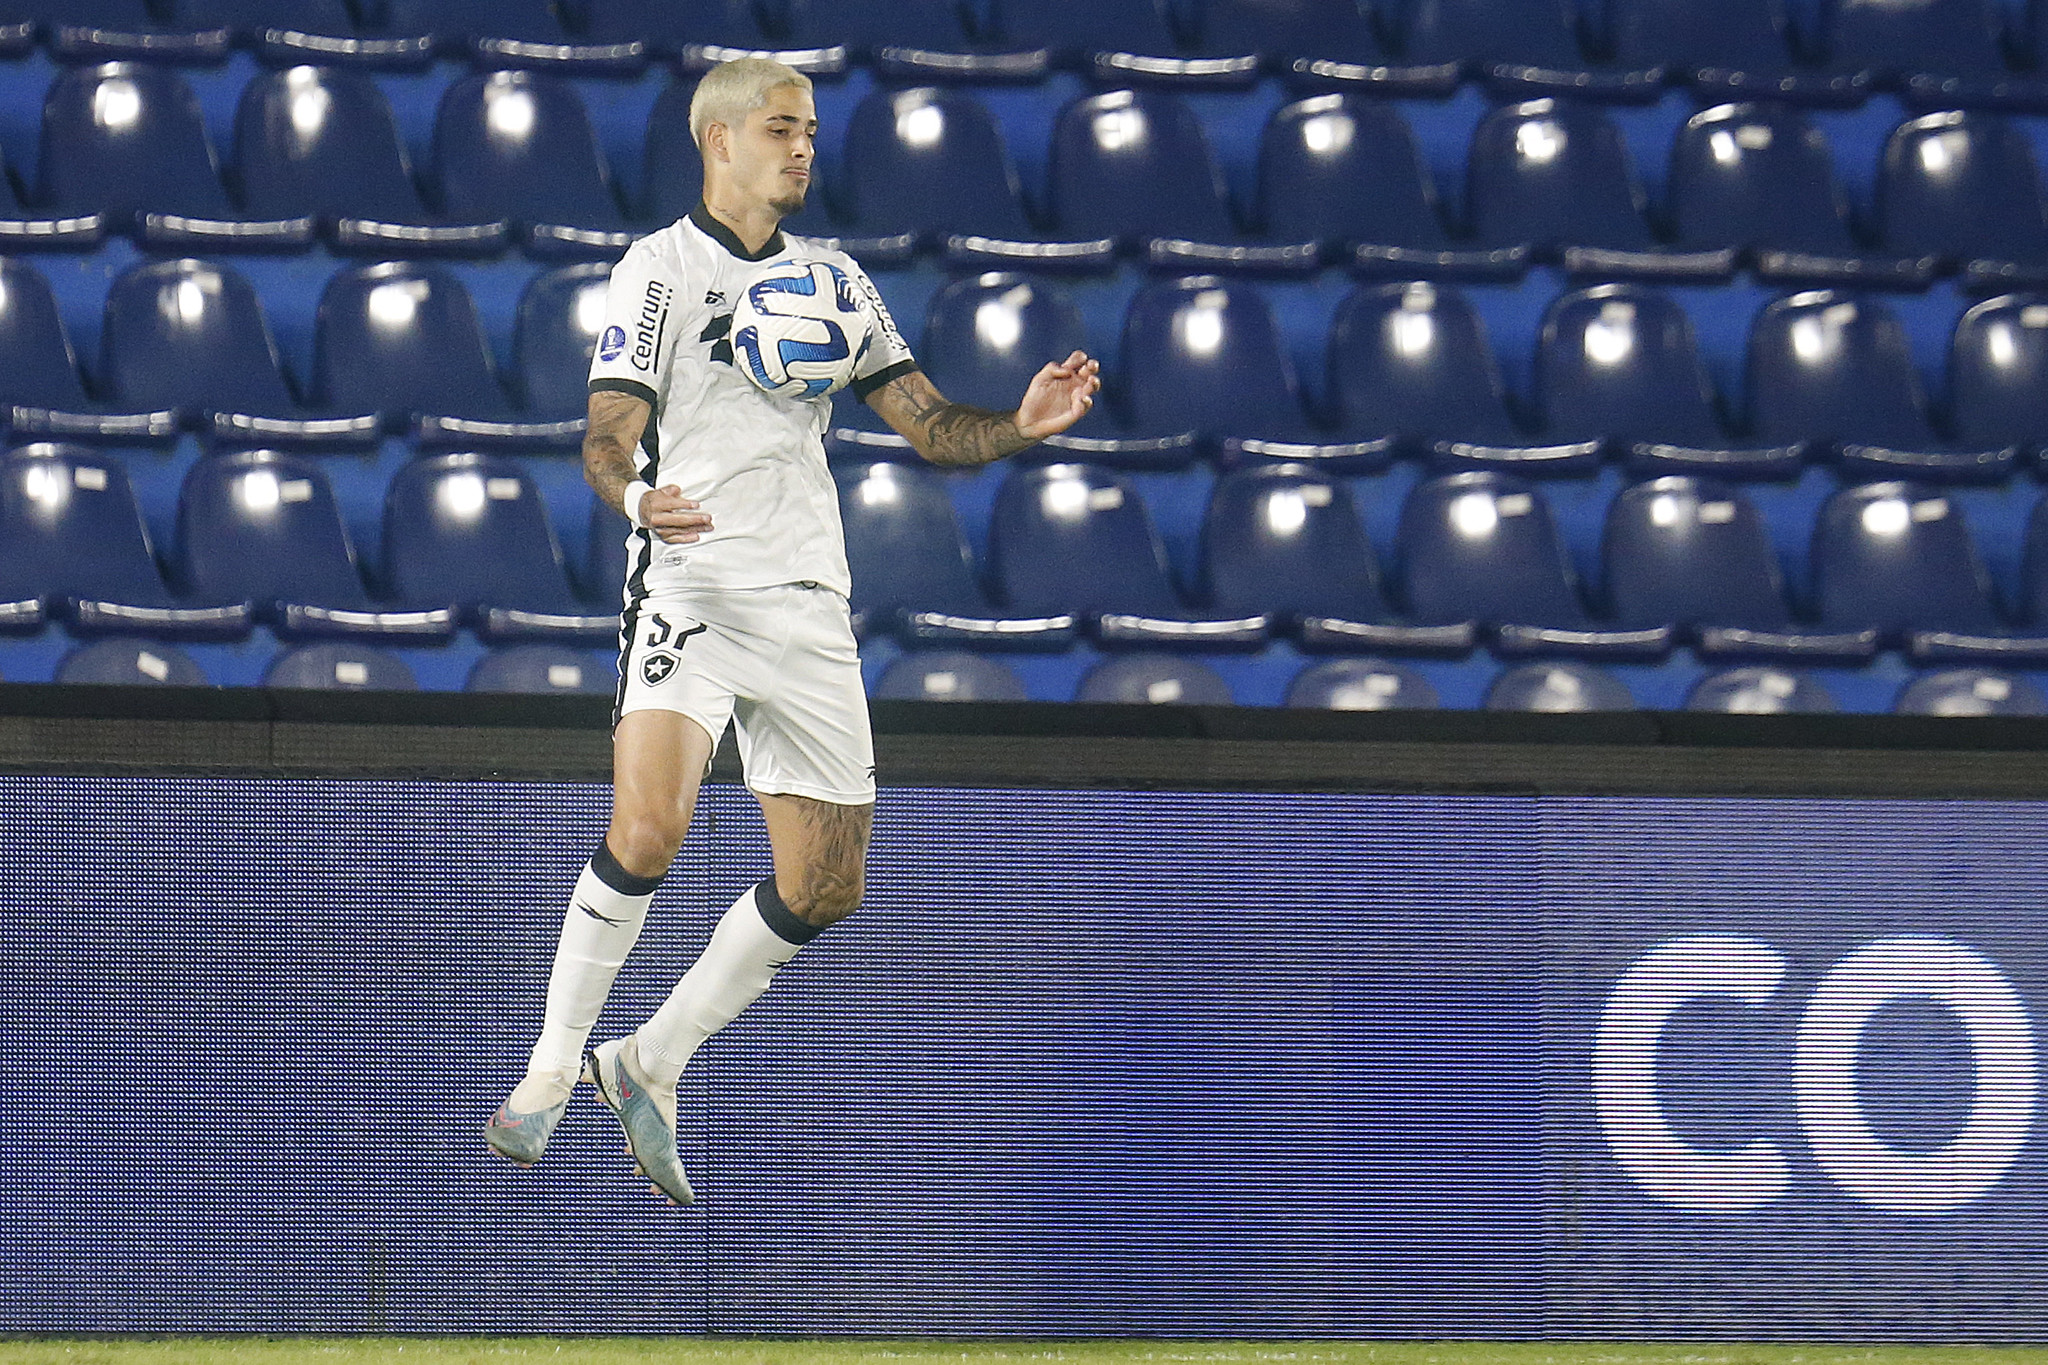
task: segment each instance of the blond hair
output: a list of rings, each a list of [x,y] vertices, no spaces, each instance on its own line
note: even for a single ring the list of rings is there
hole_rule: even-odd
[[[813,88],[810,77],[776,60],[757,57],[742,57],[719,64],[702,77],[692,97],[688,121],[694,142],[702,149],[708,127],[715,122],[735,130],[746,114],[764,105],[771,90],[792,85],[808,93]]]

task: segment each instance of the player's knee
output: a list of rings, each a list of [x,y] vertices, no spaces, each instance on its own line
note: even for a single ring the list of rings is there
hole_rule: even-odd
[[[849,875],[831,869],[814,870],[804,878],[797,895],[788,900],[790,910],[806,922],[820,927],[829,925],[853,913],[860,905],[864,891],[864,877],[857,868]]]
[[[681,847],[687,831],[687,822],[678,818],[642,817],[614,821],[607,835],[606,841],[613,855],[626,870],[637,876],[656,877],[663,875]]]

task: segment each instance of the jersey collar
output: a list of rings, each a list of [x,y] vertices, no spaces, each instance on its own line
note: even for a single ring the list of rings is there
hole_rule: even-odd
[[[715,241],[731,254],[739,259],[756,262],[766,260],[782,252],[785,246],[783,237],[779,229],[766,241],[758,252],[749,252],[739,238],[724,224],[712,216],[701,199],[688,214],[688,218],[697,228]]]

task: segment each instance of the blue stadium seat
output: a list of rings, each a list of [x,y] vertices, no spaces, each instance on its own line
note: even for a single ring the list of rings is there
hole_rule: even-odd
[[[61,684],[208,686],[210,681],[202,667],[181,649],[155,639],[111,638],[87,643],[72,650],[59,662],[54,680]]]
[[[1751,666],[1722,671],[1701,679],[1688,696],[1686,710],[1735,714],[1807,714],[1832,713],[1839,709],[1834,697],[1824,685],[1807,674],[1766,666]]]
[[[1874,656],[1879,644],[1876,630],[1826,631],[1796,624],[1789,609],[1778,559],[1759,514],[1745,497],[1724,485],[1684,476],[1665,476],[1624,489],[1608,507],[1603,544],[1604,582],[1616,621],[1628,626],[1675,625],[1693,640],[1696,653],[1707,658],[1754,657],[1858,660]]]
[[[1546,438],[1553,441],[1601,441],[1644,471],[1708,472],[1733,477],[1786,477],[1797,471],[1805,452],[1802,444],[1754,445],[1732,437],[1720,419],[1689,316],[1668,295],[1640,286],[1614,283],[1561,294],[1546,311],[1536,355],[1536,390]]]
[[[1062,108],[1052,134],[1048,193],[1050,214],[1059,235],[1069,239],[1104,239],[1142,250],[1153,264],[1163,267],[1297,272],[1313,269],[1320,256],[1316,243],[1253,244],[1235,224],[1220,168],[1202,126],[1184,100],[1174,93],[1126,89],[1082,97]]]
[[[919,651],[905,654],[890,665],[879,680],[874,695],[882,699],[945,701],[1026,701],[1026,690],[1014,672],[1003,663],[960,651]]]
[[[1981,669],[1954,669],[1917,677],[1903,687],[1892,708],[1896,714],[1951,717],[1960,716],[2036,716],[2048,714],[2048,699],[2032,681],[2007,673]]]
[[[1414,64],[1402,60],[1383,44],[1367,7],[1356,0],[1205,0],[1199,7],[1199,51],[1214,58],[1263,58],[1264,64],[1296,78],[1352,86],[1378,95],[1439,96],[1453,92],[1461,74],[1458,60]]]
[[[489,349],[472,300],[456,276],[440,266],[389,262],[337,271],[323,291],[316,318],[314,403],[331,412],[379,412],[392,427],[408,426],[421,439],[436,443],[574,444],[580,437],[583,419],[549,420],[544,413],[528,418],[513,411],[493,372]]]
[[[406,70],[424,66],[434,55],[433,39],[423,36],[383,38],[362,34],[346,0],[177,0],[175,11],[182,25],[199,30],[231,28],[244,45],[255,48],[266,60],[281,63],[317,62],[324,66],[345,65],[375,69]]]
[[[87,396],[77,362],[47,280],[31,266],[0,256],[0,404],[4,404],[14,434],[80,439],[161,440],[177,434],[179,415],[175,407],[143,412],[117,412]]]
[[[1231,463],[1268,458],[1311,461],[1350,473],[1384,466],[1394,442],[1382,434],[1355,441],[1315,429],[1306,413],[1294,371],[1271,308],[1263,294],[1249,284],[1229,284],[1217,276],[1194,276],[1148,285],[1134,297],[1127,312],[1122,349],[1123,368],[1134,425],[1141,431],[1168,431],[1191,425]]]
[[[1618,128],[1602,109],[1554,99],[1539,99],[1502,107],[1485,116],[1473,132],[1468,162],[1468,212],[1472,234],[1483,244],[1501,248],[1527,244],[1543,257],[1560,260],[1568,273],[1610,279],[1722,280],[1732,275],[1737,253],[1729,246],[1695,250],[1667,249],[1653,239],[1646,217],[1646,200]]]
[[[1625,684],[1606,671],[1589,665],[1564,662],[1542,662],[1519,665],[1500,674],[1489,688],[1483,706],[1491,711],[1563,713],[1636,710],[1635,700]]]
[[[641,41],[574,32],[564,26],[556,6],[547,0],[358,0],[379,33],[397,41],[431,38],[436,52],[447,57],[463,50],[482,67],[531,68],[575,74],[632,73],[645,63],[648,45]]]
[[[1115,645],[1216,649],[1254,647],[1265,640],[1267,624],[1263,616],[1223,619],[1188,610],[1174,589],[1160,537],[1134,486],[1113,472],[1083,464],[1013,468],[998,491],[990,530],[989,570],[999,600],[1008,611],[1024,617],[1077,616],[1089,622],[1100,641]]]
[[[599,608],[617,606],[623,599],[628,570],[626,541],[631,528],[625,518],[593,494],[590,500],[585,558],[577,574],[583,600]]]
[[[1069,612],[1008,613],[990,604],[976,577],[971,556],[940,474],[922,466],[878,462],[838,472],[841,512],[854,588],[853,609],[856,631],[863,635],[891,631],[910,644],[958,644],[981,648],[1062,648],[1075,638],[1076,616]]]
[[[579,426],[587,417],[587,378],[597,338],[602,329],[609,265],[590,261],[536,274],[521,295],[516,317],[513,350],[524,412],[532,419]]]
[[[1340,659],[1314,664],[1303,670],[1290,685],[1285,699],[1288,707],[1351,711],[1436,709],[1440,704],[1439,694],[1427,678],[1411,667],[1379,659]]]
[[[1933,256],[1895,256],[1865,250],[1852,235],[1846,199],[1837,181],[1826,137],[1798,111],[1774,104],[1744,103],[1715,106],[1689,118],[1674,140],[1670,160],[1669,209],[1678,241],[1687,248],[1740,247],[1762,279],[1812,284],[1862,284],[1884,288],[1919,288],[1931,281],[1940,262]]]
[[[1867,81],[1801,64],[1794,53],[1785,0],[1718,0],[1704,5],[1695,0],[1610,0],[1611,38],[1618,66],[1629,68],[1665,63],[1708,97],[1783,100],[1812,105],[1838,105],[1860,101],[1867,92]]]
[[[1399,522],[1397,555],[1410,615],[1423,624],[1474,622],[1493,628],[1496,651],[1510,655],[1536,654],[1651,657],[1667,652],[1674,636],[1670,625],[1610,626],[1595,622],[1585,609],[1546,501],[1524,481],[1491,471],[1472,471],[1417,483],[1405,500]]]
[[[312,243],[315,225],[312,219],[246,220],[236,211],[223,188],[195,94],[178,73],[139,63],[109,62],[95,67],[62,69],[48,88],[42,112],[38,202],[59,215],[103,214],[110,227],[135,231],[145,244],[185,249],[298,249]]]
[[[1235,702],[1228,685],[1214,669],[1199,660],[1147,653],[1113,658],[1095,666],[1082,679],[1074,700],[1087,703],[1230,706]]]
[[[1844,489],[1827,499],[1816,520],[1811,556],[1821,619],[1830,629],[1876,629],[1888,641],[1901,641],[1915,659],[2048,659],[2048,635],[2030,635],[2008,628],[1997,610],[1988,573],[1959,506],[1939,492],[1904,482],[1883,482]]]
[[[359,643],[322,643],[290,647],[273,658],[264,675],[264,685],[271,688],[340,691],[415,691],[419,686],[410,666],[398,656],[385,649]]]
[[[251,603],[256,616],[285,639],[362,638],[441,640],[452,636],[457,622],[450,609],[398,610],[374,604],[367,592],[333,491],[317,463],[266,449],[224,453],[194,461],[185,475],[178,510],[176,558],[180,579],[207,600]]]
[[[1381,592],[1376,554],[1366,536],[1347,485],[1305,465],[1282,464],[1234,470],[1219,480],[1212,493],[1202,532],[1205,601],[1219,617],[1268,616],[1276,631],[1286,630],[1307,649],[1386,650],[1403,653],[1463,653],[1471,650],[1476,632],[1471,622],[1418,626],[1398,622]]]
[[[1923,107],[1983,107],[2039,109],[2048,104],[2048,85],[2010,70],[2002,50],[2003,33],[1995,0],[1829,0],[1819,38],[1827,69],[1850,76],[1866,86],[1900,89]]]
[[[584,31],[594,41],[644,44],[653,51],[678,56],[683,71],[700,72],[733,56],[768,50],[778,59],[812,76],[832,76],[846,71],[850,55],[844,43],[804,50],[789,47],[788,16],[779,6],[748,0],[668,0],[656,6],[641,0],[587,0],[583,7]]]
[[[1135,80],[1234,85],[1248,84],[1258,76],[1259,62],[1240,57],[1186,59],[1174,31],[1168,0],[989,0],[985,13],[989,22],[988,35],[999,47],[1015,50],[1043,49],[1056,64],[1089,66],[1097,80],[1122,83]]]
[[[107,216],[100,211],[70,212],[46,212],[25,207],[17,192],[14,178],[0,157],[0,252],[19,252],[41,250],[82,251],[96,247],[105,238],[109,225]],[[0,36],[4,36],[8,25],[0,21]],[[111,225],[124,231],[129,224],[122,222]]]
[[[1965,446],[1984,448],[2014,446],[2037,459],[2048,442],[2048,294],[2001,295],[1975,304],[1957,321],[1951,341],[1949,369],[1949,413],[1956,440]]]
[[[139,508],[124,466],[114,456],[56,444],[35,444],[0,457],[0,605],[0,619],[27,611],[21,604],[35,598],[53,604],[81,634],[125,632],[193,639],[238,638],[248,633],[252,620],[249,604],[178,600],[166,585],[153,554]]]
[[[1967,448],[1946,443],[1931,426],[1921,385],[1904,332],[1895,315],[1881,303],[1833,291],[1813,291],[1775,300],[1760,313],[1751,329],[1748,351],[1748,384],[1752,438],[1771,446],[1805,441],[1833,449],[1843,466],[1854,473],[1957,481],[2002,479],[2018,459],[2017,447]]]
[[[115,406],[133,411],[182,409],[218,438],[232,441],[331,444],[362,443],[376,439],[379,423],[375,412],[322,417],[304,410],[291,391],[263,307],[246,279],[235,271],[197,260],[183,259],[136,265],[113,282],[106,301],[100,372],[107,397]]]
[[[2019,616],[2034,628],[2048,630],[2048,513],[2038,503],[2029,518],[2025,532],[2018,611]]]
[[[52,54],[67,62],[134,61],[171,64],[216,64],[228,55],[235,34],[226,24],[181,23],[178,16],[166,16],[146,0],[16,0],[5,11],[9,21],[24,19],[39,21]]]
[[[541,256],[615,255],[633,239],[610,182],[590,119],[575,88],[555,77],[517,70],[468,76],[449,85],[440,102],[434,130],[434,156],[444,213],[461,222],[515,221],[528,252]]]
[[[391,107],[373,81],[363,73],[306,65],[255,75],[243,89],[236,120],[236,168],[246,208],[258,218],[317,218],[337,249],[385,254],[468,254],[495,252],[507,242],[511,229],[505,221],[448,222],[427,211],[419,195]]]
[[[777,17],[783,27],[777,44],[811,52],[837,46],[848,47],[879,75],[891,79],[938,79],[980,81],[1038,80],[1048,74],[1050,54],[1042,48],[1007,49],[969,23],[972,7],[947,0],[894,0],[882,5],[869,0],[781,0]]]
[[[1329,397],[1340,430],[1361,441],[1393,437],[1403,448],[1428,453],[1443,464],[1553,471],[1582,470],[1599,461],[1600,439],[1555,442],[1524,433],[1509,412],[1503,380],[1480,318],[1461,294],[1446,285],[1413,282],[1360,287],[1339,306],[1331,327],[1328,355]]]
[[[1443,278],[1514,279],[1528,268],[1528,246],[1487,247],[1454,242],[1445,231],[1434,186],[1407,122],[1395,106],[1327,93],[1296,101],[1273,112],[1261,140],[1256,214],[1267,241],[1321,243],[1327,259],[1340,249],[1352,250],[1354,266],[1369,273]]]
[[[408,609],[458,608],[486,639],[578,639],[602,644],[617,637],[617,613],[603,614],[578,601],[571,586],[560,547],[537,488],[517,463],[505,457],[461,453],[418,457],[399,470],[387,491],[383,535],[385,572],[396,599]]]
[[[476,692],[561,695],[566,694],[611,695],[617,686],[616,662],[607,667],[590,651],[549,644],[526,644],[494,649],[476,662],[466,682],[465,691]]]
[[[1922,116],[1899,125],[1887,142],[1878,177],[1876,218],[1879,238],[1889,251],[1935,257],[1960,270],[1968,284],[1978,287],[2003,287],[2016,282],[2048,282],[2048,236],[2036,164],[2025,135],[1996,116],[1949,111]]]
[[[1610,66],[1589,61],[1578,40],[1573,6],[1566,0],[1521,0],[1507,5],[1491,0],[1410,0],[1403,51],[1409,61],[1425,64],[1460,62],[1515,98],[1535,94],[1566,94],[1597,99],[1634,101],[1656,99],[1665,76],[1662,64],[1645,67]]]

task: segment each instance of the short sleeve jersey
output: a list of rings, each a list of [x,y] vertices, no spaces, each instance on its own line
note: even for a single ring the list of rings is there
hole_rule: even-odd
[[[690,545],[667,544],[639,529],[629,541],[627,597],[815,582],[847,595],[851,589],[836,490],[821,443],[831,412],[831,398],[797,399],[765,394],[735,368],[729,336],[734,305],[747,281],[772,262],[820,259],[841,268],[872,305],[878,325],[850,387],[860,399],[915,367],[910,351],[868,275],[849,256],[818,241],[776,233],[755,253],[699,204],[689,215],[635,243],[610,273],[604,321],[590,371],[589,390],[627,392],[649,401],[654,413],[642,442],[639,478],[654,488],[674,484],[712,515],[715,529]]]

